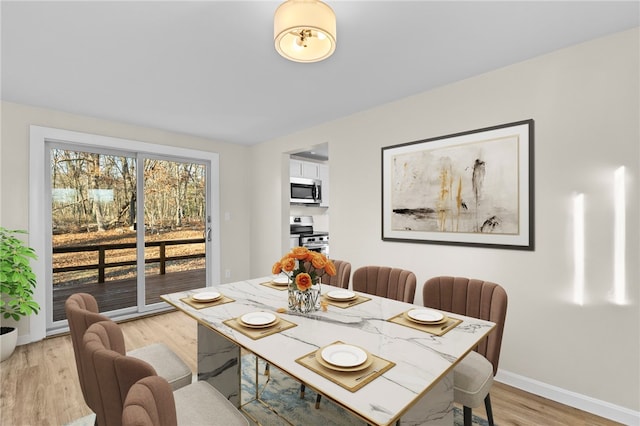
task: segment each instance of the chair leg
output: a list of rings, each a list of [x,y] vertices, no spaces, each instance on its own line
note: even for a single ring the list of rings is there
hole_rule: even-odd
[[[300,387],[300,398],[303,399],[304,399],[306,386],[303,384],[301,384]],[[319,409],[321,399],[321,395],[319,394],[318,393],[316,397],[315,408],[318,409]]]
[[[470,407],[464,406],[463,408],[464,422],[464,426],[472,426],[472,410]]]
[[[269,363],[266,363],[264,373],[264,375],[269,376],[270,376],[270,367]]]
[[[489,426],[494,426],[494,422],[493,417],[491,405],[490,396],[488,393],[484,401],[487,415],[487,419],[489,424]]]

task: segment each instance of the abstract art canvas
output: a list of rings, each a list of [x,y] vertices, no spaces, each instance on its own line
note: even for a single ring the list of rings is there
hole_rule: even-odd
[[[487,247],[533,250],[533,120],[517,122],[391,146],[382,149],[382,240],[444,244],[472,245]]]

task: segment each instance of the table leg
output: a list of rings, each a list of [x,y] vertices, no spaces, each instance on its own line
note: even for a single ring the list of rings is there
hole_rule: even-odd
[[[241,351],[239,346],[231,342],[217,333],[198,323],[197,341],[198,345],[198,380],[205,380],[213,386],[224,395],[231,402],[237,407],[240,407],[241,383]]]

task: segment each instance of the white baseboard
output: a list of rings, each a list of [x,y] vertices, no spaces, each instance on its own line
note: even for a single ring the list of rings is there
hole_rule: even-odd
[[[570,391],[551,385],[503,370],[499,370],[495,378],[496,381],[563,404],[630,426],[640,426],[640,412],[636,411],[587,396]]]
[[[28,335],[19,335],[17,339],[17,344],[15,345],[19,346],[27,344],[32,343],[31,339],[30,334],[26,334]]]

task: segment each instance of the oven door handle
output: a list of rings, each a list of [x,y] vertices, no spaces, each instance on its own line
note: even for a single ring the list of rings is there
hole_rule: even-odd
[[[328,244],[304,244],[303,246],[310,249],[323,248],[328,246]]]

